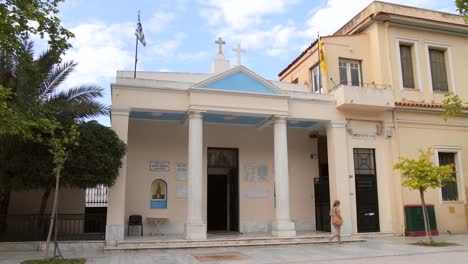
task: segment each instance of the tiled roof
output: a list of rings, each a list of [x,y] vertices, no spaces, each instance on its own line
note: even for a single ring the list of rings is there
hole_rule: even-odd
[[[277,75],[280,76],[284,73],[292,66],[303,56],[310,50],[311,50],[314,45],[318,43],[318,39],[317,39],[309,45],[300,55],[296,58],[285,68]]]
[[[426,103],[408,102],[395,102],[395,105],[399,106],[414,107],[432,108],[443,108],[443,105],[441,104],[432,104]],[[468,107],[462,107],[463,110],[468,110]]]

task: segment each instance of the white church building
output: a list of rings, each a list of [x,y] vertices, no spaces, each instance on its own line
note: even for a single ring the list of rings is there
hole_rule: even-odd
[[[359,232],[392,232],[391,165],[384,162],[391,153],[390,139],[393,127],[384,127],[391,119],[384,112],[394,106],[391,96],[383,96],[380,102],[361,102],[363,110],[373,110],[373,121],[349,120],[337,109],[334,95],[312,94],[306,85],[267,80],[243,66],[231,67],[220,47],[210,73],[142,72],[122,71],[117,72],[116,82],[111,85],[112,91],[111,124],[113,128],[128,146],[128,151],[116,183],[110,190],[105,241],[111,245],[129,236],[141,234],[138,226],[128,227],[129,216],[142,216],[143,235],[151,235],[155,230],[163,234],[180,235],[189,240],[205,240],[208,233],[267,233],[279,237],[294,237],[300,231],[329,230],[329,200],[341,199],[341,210],[345,220],[341,233],[348,234]],[[357,210],[366,210],[368,219],[357,218]],[[355,183],[361,184],[360,193],[355,193]],[[355,196],[360,199],[366,202],[356,202]]]

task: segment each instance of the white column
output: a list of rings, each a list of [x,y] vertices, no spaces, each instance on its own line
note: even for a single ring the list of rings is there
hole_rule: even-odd
[[[126,174],[127,156],[125,155],[122,159],[122,166],[119,170],[119,175],[114,185],[109,189],[108,198],[106,233],[106,244],[111,245],[115,245],[117,241],[120,241],[124,239],[125,229],[125,202],[126,180]],[[111,107],[111,122],[112,128],[123,142],[127,145],[129,116],[130,108],[124,107]]]
[[[185,227],[186,239],[191,240],[202,240],[206,239],[206,225],[203,221],[202,217],[203,185],[203,127],[202,112],[190,111],[188,114],[189,123],[188,158],[188,192],[187,219]]]
[[[278,237],[292,237],[296,236],[295,225],[290,219],[289,198],[289,187],[288,164],[287,135],[287,131],[286,118],[282,117],[274,117],[274,167],[275,181],[276,203],[276,218],[272,225],[272,235]]]
[[[350,187],[349,183],[350,179],[349,177],[350,173],[348,170],[348,150],[346,125],[347,121],[331,121],[327,128],[327,142],[328,158],[329,174],[330,196],[331,207],[335,199],[336,200],[340,200],[340,210],[343,217],[344,223],[341,229],[341,235],[349,235],[352,233],[353,221],[351,211],[351,202],[356,200],[350,198]]]

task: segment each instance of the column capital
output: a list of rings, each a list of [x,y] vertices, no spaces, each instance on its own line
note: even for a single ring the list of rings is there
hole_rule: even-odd
[[[131,112],[131,108],[126,106],[113,106],[113,104],[110,108],[111,115],[118,116],[129,116],[130,112]]]
[[[345,128],[348,122],[349,121],[343,120],[331,120],[327,125],[328,128]]]
[[[189,119],[194,118],[201,119],[203,117],[204,111],[190,110],[189,109],[186,113],[188,119],[189,117]]]
[[[274,123],[285,123],[287,119],[287,116],[274,116],[270,119],[273,120]]]

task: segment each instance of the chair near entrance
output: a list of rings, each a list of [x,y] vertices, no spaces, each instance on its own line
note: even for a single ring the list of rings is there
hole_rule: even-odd
[[[131,215],[129,216],[128,227],[127,234],[129,237],[130,227],[131,226],[140,226],[140,232],[142,237],[143,235],[143,231],[142,216],[140,215]]]

